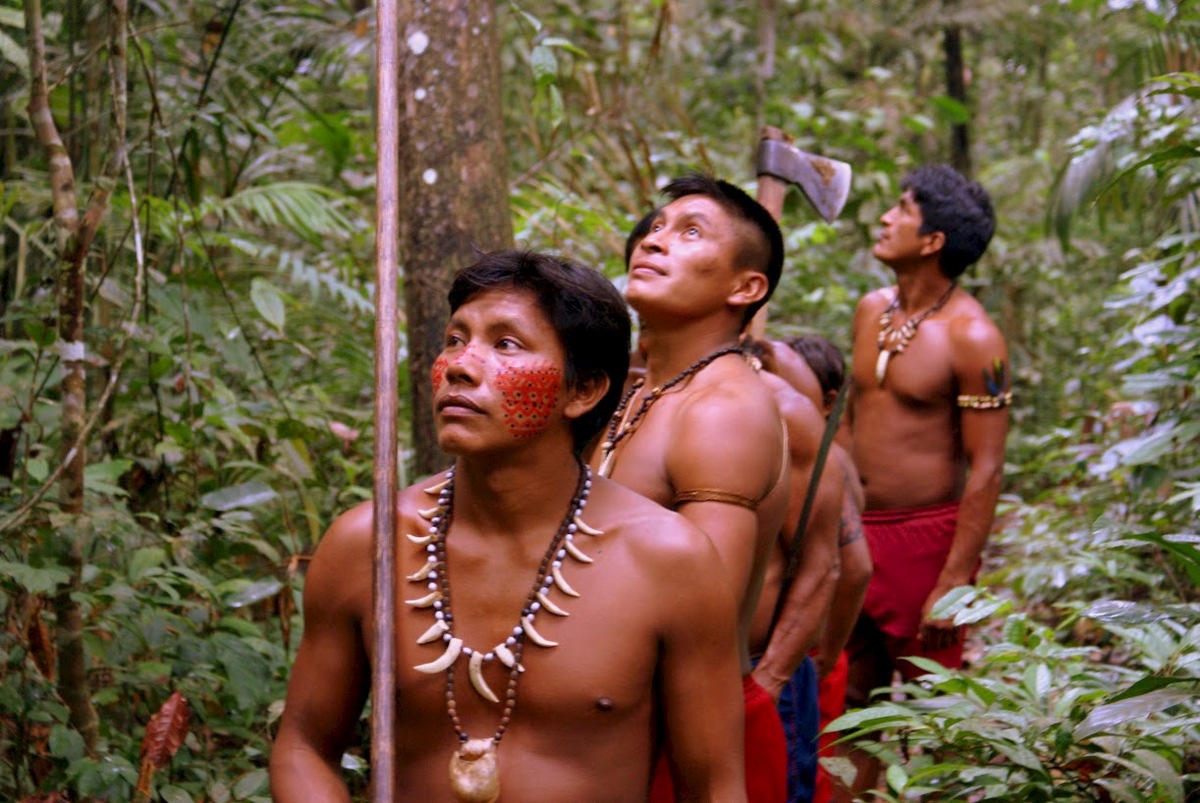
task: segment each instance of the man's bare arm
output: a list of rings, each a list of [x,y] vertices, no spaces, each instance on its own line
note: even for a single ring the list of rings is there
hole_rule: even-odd
[[[817,643],[826,621],[839,575],[838,530],[844,486],[843,475],[827,461],[821,476],[809,521],[801,539],[791,546],[800,550],[799,564],[767,646],[753,673],[756,680],[777,701],[782,689],[803,660]],[[812,471],[815,455],[812,448],[803,467],[792,471],[793,482],[792,497],[799,505],[791,506],[784,526],[787,537],[794,535]],[[794,425],[788,429],[793,436],[801,434]],[[792,457],[804,460],[794,449]]]
[[[749,396],[749,404],[733,394],[709,393],[693,402],[679,417],[665,461],[671,486],[678,492],[700,489],[738,494],[757,503],[772,489],[781,469],[785,466],[781,423],[773,402],[767,394],[757,400]],[[746,601],[754,578],[759,520],[755,511],[736,504],[700,500],[679,506],[678,511],[711,539],[729,573],[735,595],[740,601]]]
[[[729,646],[737,640],[736,623],[737,605],[724,567],[709,540],[681,521],[688,530],[686,547],[666,561],[663,589],[672,588],[669,617],[662,636],[660,675],[668,749],[678,800],[715,801],[745,801],[743,710],[739,664],[736,651]]]
[[[969,472],[961,498],[953,544],[938,581],[923,608],[922,638],[930,648],[937,649],[954,639],[953,624],[947,620],[928,620],[928,614],[938,599],[954,587],[969,583],[977,567],[992,525],[1001,485],[1008,420],[1008,408],[978,409],[960,408],[962,448]],[[994,396],[996,391],[1007,392],[1009,370],[1007,349],[1000,333],[990,321],[976,319],[963,324],[952,333],[955,369],[960,394],[979,397]]]
[[[318,548],[307,572],[304,595],[305,629],[290,678],[284,713],[270,756],[271,792],[278,803],[350,800],[341,776],[340,759],[351,738],[370,687],[369,663],[362,637],[362,627],[371,606],[370,503],[364,503],[340,517],[329,529]]]
[[[863,534],[860,510],[848,487],[843,500],[843,510],[839,527],[839,554],[841,566],[826,624],[819,641],[818,652],[818,668],[821,678],[829,672],[848,641],[862,606],[873,570],[869,549]]]

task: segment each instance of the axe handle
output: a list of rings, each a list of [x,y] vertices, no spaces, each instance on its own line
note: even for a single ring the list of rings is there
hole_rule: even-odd
[[[757,175],[757,185],[756,200],[779,222],[782,216],[783,205],[788,183],[773,175],[762,173]],[[767,305],[763,305],[755,315],[747,327],[747,331],[754,339],[762,339],[765,335],[767,316]],[[762,129],[760,140],[777,140],[790,144],[791,138],[779,128],[767,126]]]

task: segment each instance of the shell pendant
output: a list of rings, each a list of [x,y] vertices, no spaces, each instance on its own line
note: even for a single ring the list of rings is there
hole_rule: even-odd
[[[494,738],[467,739],[452,756],[449,765],[449,776],[451,789],[455,799],[464,803],[495,803],[499,797],[499,778],[497,748]]]

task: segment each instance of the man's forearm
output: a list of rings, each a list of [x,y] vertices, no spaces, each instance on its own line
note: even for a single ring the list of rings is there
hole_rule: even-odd
[[[1001,472],[997,469],[989,472],[971,472],[960,501],[953,543],[938,581],[938,587],[947,588],[969,584],[975,573],[992,526],[1001,485]]]
[[[270,762],[270,787],[273,800],[277,803],[306,803],[312,801],[339,803],[349,803],[351,798],[337,766],[326,761],[313,749],[298,745],[281,744],[277,741],[273,747]]]
[[[775,696],[816,644],[828,614],[838,576],[837,556],[822,553],[805,561],[790,587],[766,648],[754,671],[755,680]]]

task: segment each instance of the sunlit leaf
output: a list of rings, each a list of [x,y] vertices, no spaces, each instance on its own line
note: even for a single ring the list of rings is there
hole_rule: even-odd
[[[245,483],[220,489],[203,495],[199,501],[203,506],[218,511],[226,511],[238,508],[253,507],[264,504],[277,498],[278,494],[272,488],[261,481],[255,480]]]

